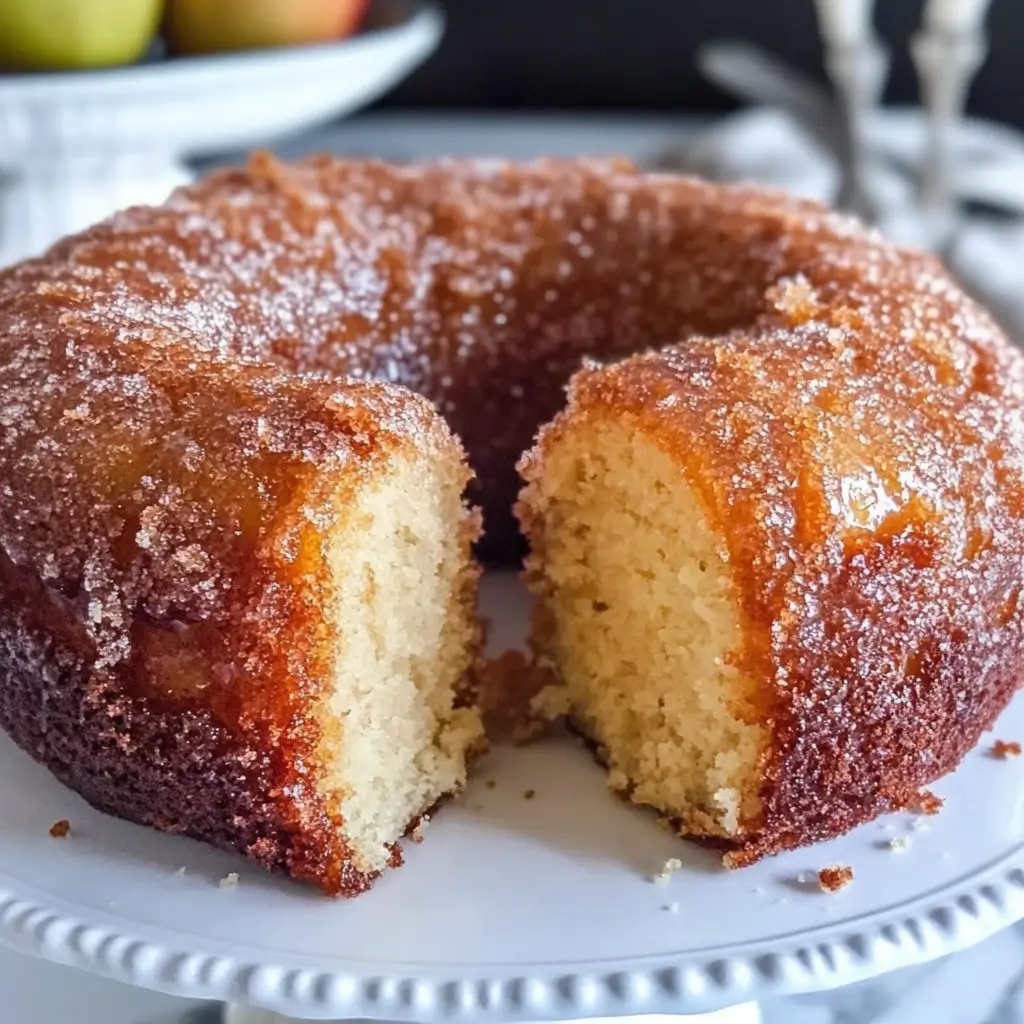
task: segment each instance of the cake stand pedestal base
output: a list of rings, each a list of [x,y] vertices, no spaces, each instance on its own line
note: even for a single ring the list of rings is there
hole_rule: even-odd
[[[65,154],[48,159],[40,158],[0,174],[0,267],[41,253],[60,237],[77,232],[125,207],[162,202],[173,189],[192,180],[190,173],[184,164],[171,154],[155,153],[114,153],[101,155]]]
[[[755,1001],[705,1014],[680,1016],[656,1015],[648,1015],[634,1019],[645,1024],[671,1024],[676,1021],[686,1020],[696,1024],[761,1024],[762,1016],[758,1005]],[[301,1024],[296,1019],[281,1016],[272,1012],[239,1006],[231,1006],[225,1011],[224,1024]],[[622,1024],[631,1018],[588,1018],[585,1024]],[[356,1022],[338,1022],[332,1024],[356,1024]]]

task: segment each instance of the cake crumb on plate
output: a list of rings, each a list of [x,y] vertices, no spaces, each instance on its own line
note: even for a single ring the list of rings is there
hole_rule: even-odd
[[[1004,760],[1019,757],[1023,751],[1020,743],[1015,741],[1008,742],[1001,740],[996,740],[990,749],[991,756],[995,758]]]
[[[660,870],[656,873],[650,876],[650,880],[655,884],[665,884],[669,880],[670,876],[678,871],[682,868],[682,863],[680,859],[676,858],[669,858],[663,864]]]
[[[239,883],[239,874],[236,872],[231,872],[219,881],[219,887],[222,889],[234,889]]]
[[[518,650],[507,650],[497,657],[485,661],[476,670],[480,709],[484,719],[486,735],[494,742],[524,745],[548,733],[569,712],[568,691],[557,682],[553,667],[542,660],[531,657]]]
[[[849,885],[854,880],[854,871],[850,866],[835,864],[822,869],[818,873],[818,882],[821,889],[828,892],[837,892]]]
[[[911,842],[909,837],[905,836],[897,836],[889,840],[888,845],[889,849],[893,852],[901,853],[905,852],[909,849]]]
[[[70,822],[66,819],[60,819],[53,824],[49,830],[50,836],[57,839],[62,839],[68,836],[70,832]]]

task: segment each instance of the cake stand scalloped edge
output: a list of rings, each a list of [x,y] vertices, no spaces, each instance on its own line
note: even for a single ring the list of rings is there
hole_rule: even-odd
[[[571,1020],[584,1017],[666,1013],[700,1013],[747,1001],[833,988],[922,962],[965,948],[1024,918],[1024,848],[1022,844],[980,871],[881,912],[782,938],[667,957],[575,964],[497,965],[486,975],[479,968],[403,969],[361,973],[303,968],[172,948],[70,917],[12,892],[0,892],[0,941],[21,951],[135,985],[180,996],[247,1004],[306,1019],[374,1017],[397,1021]]]

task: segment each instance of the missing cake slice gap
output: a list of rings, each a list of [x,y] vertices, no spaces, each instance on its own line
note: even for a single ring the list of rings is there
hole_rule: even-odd
[[[533,640],[539,656],[555,665],[565,688],[572,721],[592,743],[608,771],[608,784],[632,801],[655,808],[683,834],[728,840],[741,838],[758,823],[758,761],[765,742],[764,729],[743,717],[751,684],[733,659],[742,636],[725,544],[712,531],[698,492],[685,479],[681,466],[629,419],[595,415],[558,420],[520,466],[527,483],[517,508],[532,549],[526,576],[537,601]]]

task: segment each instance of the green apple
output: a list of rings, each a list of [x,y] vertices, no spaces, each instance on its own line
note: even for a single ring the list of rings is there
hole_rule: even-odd
[[[68,69],[110,66],[131,63],[144,55],[157,30],[163,6],[162,0],[0,0],[0,67],[23,69]]]
[[[365,10],[367,0],[169,0],[165,20],[165,35],[172,53],[195,54],[323,42],[340,39],[355,31]]]

